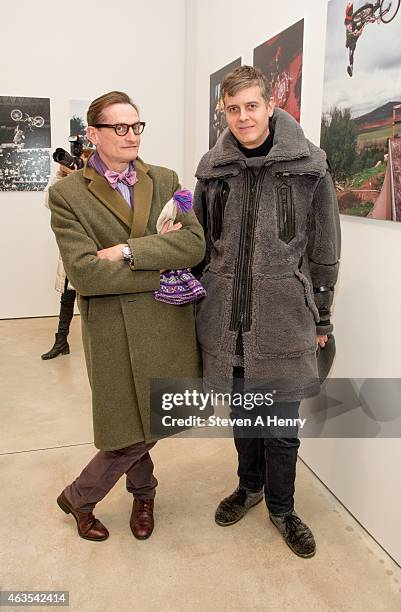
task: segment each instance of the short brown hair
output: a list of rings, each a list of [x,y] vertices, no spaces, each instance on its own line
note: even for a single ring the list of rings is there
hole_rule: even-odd
[[[130,104],[136,111],[139,115],[139,110],[137,106],[126,93],[118,91],[113,91],[102,95],[91,102],[87,112],[87,122],[88,126],[92,126],[97,123],[101,123],[103,118],[103,111],[108,107],[114,104]]]
[[[261,70],[252,66],[244,65],[235,69],[224,77],[221,90],[221,97],[224,104],[225,95],[234,96],[239,91],[245,88],[256,86],[260,86],[261,95],[267,103],[271,98],[271,88],[265,76]]]

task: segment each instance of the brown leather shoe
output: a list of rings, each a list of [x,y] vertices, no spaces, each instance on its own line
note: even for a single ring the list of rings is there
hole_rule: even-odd
[[[92,512],[82,512],[73,508],[63,492],[57,499],[57,503],[62,510],[67,514],[72,514],[76,520],[77,524],[78,534],[84,539],[94,541],[104,541],[109,537],[109,533],[107,529],[99,520],[95,518]]]
[[[154,519],[153,515],[154,503],[153,499],[142,500],[134,499],[130,523],[131,530],[136,539],[148,539],[152,533],[154,526]]]

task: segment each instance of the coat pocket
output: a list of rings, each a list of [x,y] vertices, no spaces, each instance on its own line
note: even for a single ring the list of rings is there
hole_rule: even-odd
[[[222,232],[225,208],[230,191],[229,185],[224,181],[223,181],[218,184],[213,202],[213,206],[211,212],[211,234],[213,242],[220,240]]]
[[[307,298],[304,280],[308,283],[307,278],[297,271],[279,276],[260,278],[257,283],[256,296],[256,343],[259,353],[264,356],[279,356],[283,357],[316,351],[316,326],[315,322],[317,310]]]
[[[276,210],[278,235],[279,239],[288,245],[295,236],[295,214],[293,198],[292,187],[283,182],[281,182],[276,188]]]
[[[226,296],[228,293],[228,280],[209,272],[201,277],[201,281],[207,292],[207,296],[197,302],[195,308],[197,339],[203,350],[213,355],[217,355],[220,349],[224,326],[226,307]]]
[[[306,276],[298,269],[295,272],[296,277],[300,280],[304,288],[305,298],[305,302],[311,311],[314,317],[316,323],[318,323],[320,319],[319,311],[315,303],[312,287],[310,282]]]

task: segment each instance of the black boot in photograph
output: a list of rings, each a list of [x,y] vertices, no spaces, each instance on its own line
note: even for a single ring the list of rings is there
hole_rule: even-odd
[[[67,339],[67,334],[58,331],[55,335],[55,342],[52,348],[46,353],[41,355],[41,358],[44,360],[52,359],[56,357],[60,354],[65,355],[70,353],[69,345]]]

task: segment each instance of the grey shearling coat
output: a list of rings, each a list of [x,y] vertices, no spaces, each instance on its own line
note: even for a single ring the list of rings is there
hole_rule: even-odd
[[[201,280],[207,290],[207,296],[196,305],[197,336],[202,349],[204,377],[217,387],[231,384],[233,366],[244,366],[246,379],[266,381],[276,390],[276,399],[295,400],[314,395],[319,392],[316,356],[316,335],[333,331],[329,320],[334,288],[337,279],[340,248],[340,230],[337,200],[332,179],[328,171],[325,153],[306,139],[299,124],[285,111],[276,108],[270,123],[274,136],[273,146],[267,157],[245,158],[228,128],[222,134],[214,147],[201,158],[196,174],[198,180],[195,192],[194,208],[206,234],[206,253]],[[238,356],[238,333],[242,326],[243,358]]]

